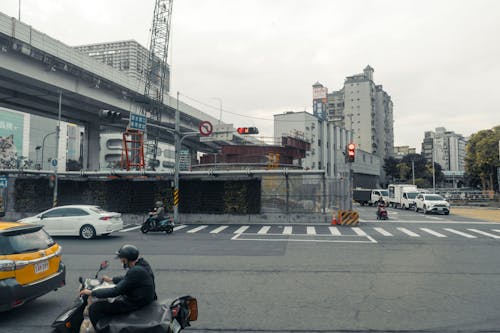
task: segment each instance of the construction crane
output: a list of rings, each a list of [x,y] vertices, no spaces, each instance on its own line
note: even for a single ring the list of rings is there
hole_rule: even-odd
[[[145,75],[145,84],[144,95],[152,102],[142,107],[142,112],[149,120],[161,122],[161,112],[163,108],[164,94],[169,91],[169,68],[167,63],[171,24],[173,0],[155,0],[155,5],[150,37],[148,66]],[[153,170],[157,167],[156,163],[158,152],[159,129],[151,129],[146,132],[145,157],[145,168]]]

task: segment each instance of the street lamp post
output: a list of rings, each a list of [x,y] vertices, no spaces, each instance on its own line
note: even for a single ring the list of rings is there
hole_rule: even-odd
[[[219,119],[218,126],[219,124],[219,128],[222,122],[222,99],[217,97],[213,97],[213,99],[220,101],[219,102],[220,110]]]
[[[58,120],[56,130],[56,162],[54,175],[55,177],[54,183],[53,200],[53,207],[57,207],[58,187],[58,164],[60,163],[59,154],[60,129],[61,119],[62,105],[62,91],[59,91],[58,115]]]

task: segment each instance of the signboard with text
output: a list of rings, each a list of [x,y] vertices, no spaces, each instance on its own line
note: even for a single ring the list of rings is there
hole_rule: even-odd
[[[132,113],[130,115],[130,119],[129,128],[145,132],[146,130],[147,119],[145,115],[144,115]]]

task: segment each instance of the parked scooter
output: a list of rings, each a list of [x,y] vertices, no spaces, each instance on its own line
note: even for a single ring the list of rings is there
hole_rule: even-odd
[[[388,213],[386,208],[384,204],[382,203],[381,202],[378,206],[376,216],[377,214],[377,220],[388,220]]]
[[[196,321],[198,316],[197,299],[190,296],[185,296],[163,302],[154,302],[140,309],[129,313],[117,315],[107,318],[102,319],[98,324],[98,329],[107,329],[111,333],[178,333],[183,329],[189,326],[191,321]],[[64,333],[95,332],[88,319],[84,319],[84,310],[88,303],[89,296],[78,296],[70,306],[61,313],[51,325],[55,332]],[[79,278],[80,286],[80,290],[87,289],[92,290],[100,288],[104,288],[113,287],[113,284],[104,282],[98,278],[99,272],[108,267],[109,262],[105,261],[101,264],[94,278]]]
[[[167,217],[167,218],[160,221],[155,221],[155,219],[151,216],[149,216],[142,224],[140,229],[142,233],[155,232],[165,232],[168,234],[172,233],[174,229],[174,225],[173,218],[171,217]]]

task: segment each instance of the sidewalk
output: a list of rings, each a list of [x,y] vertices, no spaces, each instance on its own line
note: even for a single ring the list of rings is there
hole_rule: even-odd
[[[500,209],[490,208],[465,207],[461,206],[462,207],[454,207],[452,206],[451,210],[451,214],[465,217],[474,219],[478,219],[495,222],[500,222]]]

